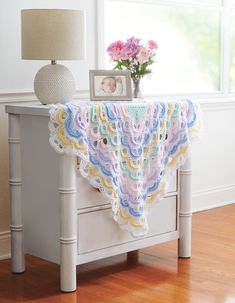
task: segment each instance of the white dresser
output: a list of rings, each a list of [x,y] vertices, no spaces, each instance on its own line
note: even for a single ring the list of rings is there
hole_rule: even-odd
[[[9,115],[9,135],[11,210],[12,258],[12,272],[21,272],[25,271],[24,258],[24,252],[60,264],[61,270],[61,290],[69,292],[76,290],[76,265],[118,254],[128,252],[159,243],[179,238],[179,257],[191,257],[191,171],[190,158],[181,168],[180,172],[176,172],[172,177],[168,192],[162,200],[154,205],[148,216],[149,232],[144,238],[134,238],[126,231],[121,229],[119,225],[113,220],[111,207],[109,202],[98,190],[93,188],[78,172],[79,159],[73,156],[57,154],[49,143],[49,132],[48,128],[49,116],[49,107],[40,105],[16,106],[6,106],[6,111]]]

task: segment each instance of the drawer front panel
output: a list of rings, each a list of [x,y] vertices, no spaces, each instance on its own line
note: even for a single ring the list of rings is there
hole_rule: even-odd
[[[113,246],[132,241],[136,241],[136,239],[131,236],[128,231],[122,230],[118,224],[113,220],[111,209],[105,209],[82,214],[78,215],[78,254],[82,254],[104,248]],[[176,196],[171,196],[173,197],[164,198],[150,209],[148,217],[149,231],[146,237],[148,237],[165,233],[176,230],[177,206],[177,201]]]
[[[111,203],[110,202],[108,198],[107,198],[102,194],[95,188],[91,186],[88,180],[83,177],[78,172],[77,177],[77,207],[78,209],[87,208],[95,206],[98,206]]]
[[[110,203],[109,199],[103,196],[96,188],[92,187],[88,181],[80,175],[78,171],[77,178],[77,193],[78,191],[77,208],[79,209],[91,207],[98,206]],[[168,191],[169,192],[175,192],[177,189],[177,172],[175,172],[171,177],[169,182]]]
[[[177,187],[178,183],[178,172],[177,170],[170,176],[168,186],[168,190],[166,191],[171,192],[176,192],[178,188],[177,189],[178,185]]]

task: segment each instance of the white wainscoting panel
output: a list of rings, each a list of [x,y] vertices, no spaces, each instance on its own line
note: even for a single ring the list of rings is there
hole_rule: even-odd
[[[235,163],[234,159],[235,151],[235,102],[221,100],[222,102],[203,103],[202,106],[203,111],[204,133],[202,137],[197,141],[193,143],[193,180],[192,184],[193,192],[193,211],[203,210],[228,204],[235,203]]]
[[[0,260],[6,259],[10,258],[10,232],[9,230],[7,231],[0,232]]]

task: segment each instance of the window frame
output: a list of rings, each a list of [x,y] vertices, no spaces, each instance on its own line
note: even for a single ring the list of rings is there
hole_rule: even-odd
[[[199,93],[166,94],[160,94],[157,96],[164,97],[182,97],[186,96],[188,97],[199,98],[203,100],[222,98],[230,99],[231,98],[235,99],[235,90],[230,89],[230,70],[231,48],[231,33],[230,28],[231,18],[235,10],[235,6],[230,5],[230,0],[221,0],[219,4],[202,3],[198,3],[197,0],[193,0],[190,3],[185,0],[119,0],[118,1],[127,2],[148,4],[152,4],[176,7],[197,8],[208,10],[217,10],[220,15],[220,75],[219,73],[220,81],[220,86],[219,90],[212,93]],[[98,69],[104,69],[105,56],[104,33],[104,25],[105,27],[104,15],[105,1],[116,1],[118,0],[98,0],[96,8],[97,14],[97,56],[96,60]],[[150,95],[147,96],[151,97]]]
[[[235,4],[234,2],[234,6],[231,7],[229,13],[229,28],[231,29],[232,18],[233,20],[235,17]],[[232,58],[232,45],[231,47],[232,43],[232,32],[230,29],[230,40],[229,57],[231,61]],[[230,82],[228,85],[229,85],[228,90],[235,95],[235,86],[233,89],[230,84],[229,86]],[[229,77],[228,81],[230,81],[231,72],[229,69]],[[231,63],[229,60],[229,64]]]

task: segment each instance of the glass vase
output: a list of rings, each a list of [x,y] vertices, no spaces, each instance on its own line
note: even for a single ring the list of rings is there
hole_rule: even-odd
[[[140,79],[140,78],[135,79],[135,78],[132,79],[133,89],[133,98],[136,99],[143,99],[143,94],[142,83]]]

